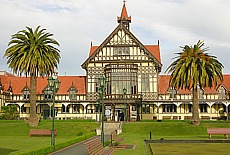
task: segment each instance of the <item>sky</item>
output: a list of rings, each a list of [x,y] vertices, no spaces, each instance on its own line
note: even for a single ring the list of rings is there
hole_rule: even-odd
[[[117,16],[120,16],[121,11],[123,4],[123,0],[0,0],[0,22],[0,70],[11,71],[6,62],[8,60],[3,56],[7,48],[12,35],[21,30],[26,29],[26,25],[34,29],[39,25],[48,32],[54,34],[53,38],[57,40],[60,44],[59,48],[61,56],[60,62],[57,69],[59,75],[86,75],[85,70],[80,67],[88,57],[91,43],[99,46],[111,33],[117,27]],[[166,69],[172,62],[177,52],[181,51],[180,46],[197,44],[198,40],[204,40],[205,47],[209,47],[208,53],[215,56],[224,65],[223,74],[230,74],[230,64],[229,60],[230,44],[230,0],[126,0],[126,6],[128,14],[132,18],[132,22],[130,26],[131,31],[144,45],[157,44],[158,40],[160,41],[161,59],[163,66],[161,74],[164,74]]]

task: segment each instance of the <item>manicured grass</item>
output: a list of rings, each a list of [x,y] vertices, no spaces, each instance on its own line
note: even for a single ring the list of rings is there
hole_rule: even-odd
[[[151,147],[153,151],[153,154],[160,155],[180,155],[184,154],[189,155],[220,155],[229,154],[230,150],[229,143],[221,143],[223,144],[217,143],[198,143],[192,144],[194,143],[187,144],[189,143],[176,143],[170,144],[172,143],[157,143],[159,144],[154,143],[156,144],[151,144]]]
[[[145,154],[145,147],[144,140],[146,139],[150,139],[150,131],[152,134],[152,139],[155,140],[162,138],[167,139],[185,139],[183,140],[190,139],[203,139],[207,140],[208,139],[207,128],[210,127],[230,127],[230,123],[225,123],[221,122],[217,123],[213,123],[207,122],[203,123],[199,126],[194,126],[190,124],[188,123],[190,122],[178,122],[172,121],[174,122],[137,122],[127,123],[123,125],[123,133],[118,136],[126,138],[125,139],[125,143],[128,144],[132,144],[136,145],[136,149],[134,150],[119,150],[115,151],[114,155],[131,155],[129,154],[136,155]],[[223,135],[215,135],[217,136],[212,136],[213,138],[218,139],[223,139]],[[166,146],[169,144],[165,144]],[[194,144],[190,144],[188,145],[192,145]],[[154,150],[154,146],[152,149]],[[210,151],[209,154],[211,153]]]
[[[132,144],[136,146],[135,149],[119,150],[115,151],[114,155],[140,155],[145,154],[145,146],[144,139],[150,139],[150,132],[151,132],[153,140],[162,138],[167,139],[208,139],[207,128],[210,127],[230,127],[230,123],[218,122],[204,122],[199,126],[194,126],[186,122],[172,121],[166,122],[134,122],[123,124],[123,133],[120,134],[119,137],[124,137],[125,141],[123,142],[127,144]],[[29,130],[30,128],[26,122],[18,120],[16,121],[8,121],[0,120],[0,154],[2,155],[7,154],[16,150],[21,151],[29,150],[46,146],[50,146],[51,141],[51,137],[28,137]],[[92,132],[101,125],[95,122],[85,122],[74,120],[55,120],[55,128],[57,131],[56,144],[70,139],[79,136]],[[165,153],[164,149],[170,144],[166,144],[155,147],[159,144],[151,144],[153,151],[158,151],[154,154]],[[44,120],[39,123],[39,126],[33,128],[40,129],[51,129],[51,120]],[[193,150],[197,148],[196,144],[188,144],[188,146],[181,146],[181,144],[176,144],[171,148],[183,148],[182,153],[189,149]],[[218,147],[216,148],[211,144],[205,144],[204,148],[212,148],[216,150],[223,150],[224,147],[226,151],[226,149],[228,144],[213,144]],[[223,135],[216,135],[211,137],[215,139],[223,139]],[[172,154],[174,151],[176,155],[178,149],[171,149],[172,152],[165,154]],[[205,149],[204,152],[208,151],[209,154],[213,153],[211,149]],[[157,147],[160,150],[156,150]]]
[[[51,142],[51,138],[49,137],[42,137],[44,138],[34,136],[30,137],[28,137],[29,130],[31,129],[26,122],[20,120],[14,121],[10,121],[0,120],[0,155],[7,154],[10,152],[14,152],[15,150],[19,151],[23,151],[31,149],[39,148],[45,146],[50,146]],[[61,142],[89,133],[94,132],[96,128],[97,128],[101,125],[100,124],[95,122],[83,122],[75,120],[55,120],[55,128],[57,131],[57,135],[55,139],[56,144],[57,143]],[[44,120],[39,123],[39,126],[35,127],[32,128],[34,129],[51,129],[51,120]]]

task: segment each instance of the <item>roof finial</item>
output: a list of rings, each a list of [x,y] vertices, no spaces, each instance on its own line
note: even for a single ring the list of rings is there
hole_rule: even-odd
[[[129,29],[129,25],[131,22],[131,16],[129,17],[127,12],[125,4],[126,0],[123,0],[124,3],[122,9],[120,17],[117,17],[118,24],[119,23],[123,23],[127,29]]]

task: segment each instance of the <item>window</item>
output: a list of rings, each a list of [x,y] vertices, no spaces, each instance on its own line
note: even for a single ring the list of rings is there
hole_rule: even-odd
[[[114,55],[130,55],[130,51],[129,47],[115,47],[114,50]]]
[[[122,94],[124,93],[123,90],[125,87],[127,90],[127,94],[137,94],[137,71],[138,67],[137,65],[125,64],[120,65],[118,64],[109,64],[111,65],[106,65],[106,70],[107,86],[106,93],[109,94]]]
[[[206,113],[207,111],[207,104],[199,104],[201,114],[202,113]]]
[[[177,92],[176,89],[171,88],[168,90],[169,96],[169,98],[172,99],[176,99]]]
[[[68,89],[69,95],[69,99],[72,100],[76,100],[76,96],[77,90],[73,84],[72,82],[72,86]]]
[[[142,112],[145,113],[150,113],[150,105],[148,104],[143,104],[142,107]]]
[[[137,108],[134,104],[132,107],[132,111],[136,111],[137,109]]]
[[[142,88],[142,92],[150,92],[150,85],[149,78],[149,74],[143,73],[142,72],[141,78]]]
[[[25,108],[23,104],[21,107],[21,113],[26,113],[26,106]]]
[[[44,91],[44,99],[47,100],[52,100],[53,99],[53,95],[52,91]]]
[[[172,104],[163,104],[162,107],[164,113],[166,113],[177,112],[177,108],[176,105]]]
[[[65,113],[69,113],[69,105],[67,106],[66,107],[63,103],[62,105],[62,112]]]
[[[192,112],[192,104],[188,104],[188,112]]]
[[[224,87],[222,85],[218,90],[219,95],[219,99],[226,99],[226,91]]]
[[[73,107],[73,113],[80,113],[80,105],[78,104],[74,104]]]
[[[25,86],[22,91],[23,100],[29,100],[30,96],[30,91],[28,87],[29,86]]]
[[[44,96],[44,100],[52,100],[53,98],[53,93],[52,89],[48,86],[43,90]]]
[[[87,112],[86,113],[90,114],[94,113],[94,109],[87,109]]]
[[[204,94],[204,91],[202,89],[198,88],[198,99],[204,99],[204,95],[203,97]]]

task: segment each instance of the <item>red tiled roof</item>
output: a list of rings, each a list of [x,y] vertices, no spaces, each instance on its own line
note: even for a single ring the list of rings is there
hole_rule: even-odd
[[[222,85],[230,92],[230,74],[227,74],[223,75],[224,80]]]
[[[161,62],[160,53],[160,49],[159,45],[144,45],[146,49],[150,51],[153,56],[160,62]]]
[[[157,45],[144,45],[147,50],[149,50],[149,53],[150,51],[152,55],[160,62],[161,62],[160,53],[160,47]],[[96,51],[99,46],[91,46],[90,50],[89,57]]]
[[[118,19],[117,20],[120,24],[120,21],[124,19],[130,21],[131,23],[131,17],[128,17],[128,14],[126,9],[125,2],[124,4],[121,12],[121,16],[116,18]]]
[[[58,76],[58,80],[59,79],[61,83],[60,88],[57,94],[68,94],[68,90],[72,85],[73,84],[78,91],[77,94],[86,94],[86,77],[84,76]],[[3,92],[6,92],[10,85],[11,85],[13,92],[13,94],[21,94],[21,92],[26,85],[30,88],[30,78],[28,77],[21,77],[5,74],[7,75],[0,75],[0,80],[3,86]],[[158,84],[158,90],[160,94],[167,94],[167,93],[169,86],[170,75],[159,75]],[[38,77],[37,80],[37,94],[43,94],[43,92],[42,92],[47,85],[47,77]],[[223,84],[222,83],[229,93],[230,91],[230,74],[227,74],[223,75],[224,79]],[[206,93],[204,94],[214,94],[218,93],[215,88],[205,88],[204,92]],[[188,90],[180,89],[179,91],[178,89],[178,94],[190,94],[192,93]]]
[[[161,94],[167,94],[168,89],[169,87],[170,75],[159,75],[158,82],[158,92]]]
[[[68,90],[72,85],[73,84],[78,91],[77,94],[84,94],[86,93],[85,86],[85,81],[86,77],[84,76],[58,76],[58,80],[59,79],[61,83],[59,91],[58,90],[57,94],[68,94]],[[26,85],[29,87],[30,87],[30,78],[28,77],[9,76],[5,75],[0,75],[2,85],[4,86],[3,92],[6,92],[10,85],[11,85],[13,92],[13,94],[21,94],[21,92]],[[38,77],[37,80],[37,88],[36,93],[39,94],[43,94],[42,90],[43,91],[44,90],[48,83],[47,81],[47,77]]]
[[[170,75],[159,75],[158,84],[158,89],[159,93],[164,94],[166,94],[169,88]],[[223,84],[228,91],[230,91],[230,75],[225,75],[227,74],[223,75],[224,79],[224,80]],[[213,88],[206,87],[208,88],[204,88],[204,93],[207,94],[216,94],[218,93],[217,90],[218,87],[211,87]],[[190,90],[186,89],[179,89],[177,93],[180,94],[191,94]]]
[[[99,46],[91,46],[90,50],[89,57],[94,53]]]

